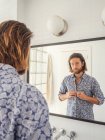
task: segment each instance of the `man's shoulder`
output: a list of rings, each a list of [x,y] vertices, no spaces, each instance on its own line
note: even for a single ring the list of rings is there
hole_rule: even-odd
[[[28,99],[26,100],[30,99],[30,102],[32,100],[36,102],[37,103],[39,103],[45,105],[47,104],[43,95],[40,91],[41,90],[39,90],[34,86],[28,83],[23,82],[21,93],[22,97],[24,97]]]
[[[64,81],[72,80],[71,79],[75,76],[72,74],[70,74],[64,77]]]
[[[22,89],[25,90],[27,91],[25,92],[31,92],[34,93],[32,92],[37,93],[41,94],[41,92],[34,86],[28,83],[23,82]]]
[[[84,77],[89,80],[92,81],[96,81],[95,77],[94,77],[90,75],[85,73]]]

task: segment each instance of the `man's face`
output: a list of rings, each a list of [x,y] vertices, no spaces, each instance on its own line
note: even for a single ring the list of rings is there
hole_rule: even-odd
[[[72,70],[74,74],[78,74],[82,71],[84,70],[82,69],[84,64],[84,63],[81,62],[80,58],[72,58],[70,61],[70,63]]]

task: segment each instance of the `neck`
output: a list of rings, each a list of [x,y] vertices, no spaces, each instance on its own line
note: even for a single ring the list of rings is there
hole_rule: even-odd
[[[82,76],[84,72],[83,71],[77,74],[75,74],[76,79],[80,79]]]

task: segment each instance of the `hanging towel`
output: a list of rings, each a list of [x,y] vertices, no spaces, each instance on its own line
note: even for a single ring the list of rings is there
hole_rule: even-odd
[[[48,55],[48,59],[47,70],[47,85],[46,89],[47,93],[47,100],[48,104],[51,104],[53,100],[53,72],[52,59],[51,55]]]

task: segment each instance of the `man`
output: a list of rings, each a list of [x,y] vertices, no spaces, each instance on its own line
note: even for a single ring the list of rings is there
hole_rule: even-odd
[[[78,118],[85,119],[94,120],[93,108],[93,104],[95,104],[100,105],[104,103],[104,96],[96,79],[95,78],[88,75],[85,72],[87,69],[85,60],[81,53],[74,53],[70,56],[69,60],[70,72],[71,70],[72,74],[65,77],[61,85],[60,89],[59,98],[61,101],[68,100],[67,109],[67,115]]]
[[[52,132],[49,121],[49,112],[47,104],[41,92],[35,87],[29,84],[24,82],[20,77],[21,74],[24,74],[28,67],[29,54],[30,48],[30,44],[32,33],[27,27],[24,23],[20,23],[19,21],[11,20],[7,21],[5,21],[1,23],[0,24],[0,140],[51,140],[52,134]]]

